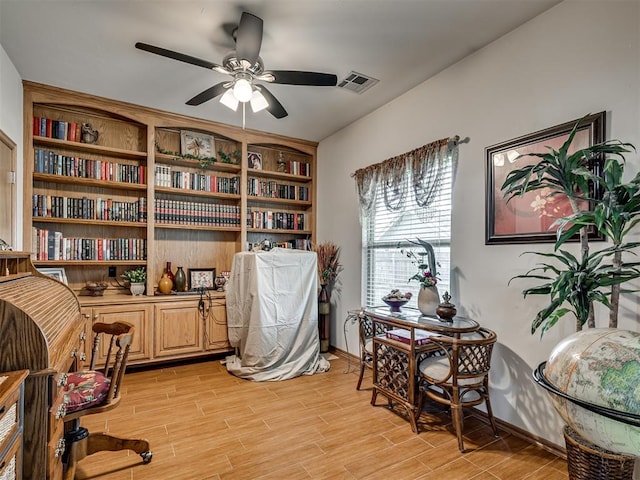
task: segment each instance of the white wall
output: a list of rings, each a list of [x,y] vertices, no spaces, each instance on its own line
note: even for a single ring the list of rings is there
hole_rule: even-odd
[[[331,296],[335,303],[331,343],[344,350],[343,324],[348,310],[361,306],[361,239],[354,182],[350,175],[357,169],[453,134],[471,138],[469,144],[461,144],[458,174],[454,190],[452,262],[454,277],[453,301],[462,313],[497,331],[499,344],[494,355],[492,375],[492,398],[495,416],[556,443],[563,445],[560,422],[544,392],[531,381],[531,369],[546,359],[555,343],[573,331],[572,319],[548,332],[542,341],[529,333],[531,319],[543,304],[540,298],[521,298],[522,284],[507,286],[510,277],[525,272],[533,258],[518,256],[525,250],[550,249],[548,245],[485,245],[485,147],[606,109],[607,113],[607,138],[618,138],[640,147],[640,3],[636,1],[583,1],[567,0],[402,96],[320,143],[318,169],[318,241],[334,240],[342,249],[341,291]],[[623,326],[638,330],[636,302],[626,304]],[[357,347],[357,327],[348,325],[348,348],[353,353]],[[627,157],[629,175],[640,168],[637,153]],[[375,87],[364,94],[374,96]]]
[[[22,177],[23,168],[22,163],[23,125],[23,91],[21,78],[5,51],[0,44],[0,128],[17,146],[16,158],[17,162],[17,181],[16,188],[17,194],[16,223],[13,227],[16,234],[16,244],[11,246],[18,250],[22,248],[22,215],[23,207],[22,186],[23,182]],[[12,239],[4,239],[10,243]]]

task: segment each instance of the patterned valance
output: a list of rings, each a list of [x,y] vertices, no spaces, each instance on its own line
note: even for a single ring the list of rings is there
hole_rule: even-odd
[[[443,177],[446,164],[451,163],[454,177],[457,163],[459,136],[439,140],[381,162],[358,170],[351,176],[355,178],[362,216],[368,216],[376,200],[376,196],[381,188],[386,207],[391,211],[398,211],[404,208],[406,196],[409,190],[410,183],[418,205],[425,208],[429,206],[435,197]]]

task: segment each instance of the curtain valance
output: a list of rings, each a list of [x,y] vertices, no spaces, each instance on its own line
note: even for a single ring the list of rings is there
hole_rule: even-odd
[[[375,202],[376,196],[381,188],[384,196],[384,202],[387,209],[391,211],[400,211],[404,206],[406,197],[410,186],[418,205],[425,208],[429,206],[435,197],[443,177],[447,163],[451,163],[453,175],[455,176],[459,137],[455,136],[433,142],[413,150],[372,165],[359,169],[352,175],[355,179],[360,206],[361,216],[368,216]]]

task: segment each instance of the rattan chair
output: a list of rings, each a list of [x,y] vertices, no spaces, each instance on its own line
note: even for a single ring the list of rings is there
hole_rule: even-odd
[[[148,441],[143,439],[131,439],[103,433],[89,433],[87,429],[80,426],[80,420],[83,416],[105,412],[116,408],[120,402],[120,391],[126,368],[128,355],[134,332],[134,326],[125,322],[95,323],[92,328],[94,335],[91,361],[89,370],[69,373],[64,391],[64,403],[66,411],[64,417],[66,450],[63,460],[66,464],[64,480],[73,480],[78,462],[89,455],[101,451],[133,450],[141,456],[144,463],[150,463],[152,456]],[[95,369],[99,363],[102,369]]]
[[[458,441],[459,450],[464,453],[463,434],[463,408],[475,406],[485,402],[488,416],[494,435],[499,436],[491,406],[488,381],[492,351],[497,338],[495,332],[485,328],[481,328],[471,336],[459,338],[447,336],[432,336],[431,341],[441,355],[429,356],[419,364],[420,397],[419,404],[421,408],[425,398],[450,407],[452,418]]]
[[[358,313],[359,331],[360,367],[360,371],[357,386],[357,390],[360,390],[365,370],[373,368],[373,339],[374,335],[384,334],[388,327],[387,325],[376,323],[374,328],[374,322],[361,311]]]

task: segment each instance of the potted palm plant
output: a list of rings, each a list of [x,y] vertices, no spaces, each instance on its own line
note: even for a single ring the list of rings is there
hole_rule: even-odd
[[[572,205],[573,214],[555,221],[558,227],[554,252],[527,252],[546,259],[524,274],[513,278],[542,280],[541,284],[523,290],[523,295],[545,295],[549,297],[549,304],[538,312],[531,326],[532,334],[540,328],[542,335],[568,313],[576,317],[576,330],[581,331],[583,326],[595,327],[594,303],[600,303],[609,309],[609,329],[585,330],[582,341],[578,332],[558,344],[550,358],[548,376],[544,375],[544,362],[536,371],[536,381],[555,393],[552,397],[556,409],[568,423],[583,425],[580,435],[565,427],[570,478],[587,478],[575,474],[590,467],[600,469],[608,462],[607,468],[619,470],[621,476],[615,478],[630,478],[633,473],[633,460],[629,455],[638,455],[626,446],[632,443],[627,439],[638,435],[640,409],[632,398],[634,389],[623,386],[640,383],[640,335],[635,332],[613,336],[610,330],[617,328],[618,306],[621,284],[640,277],[640,263],[624,261],[623,257],[640,246],[638,242],[624,242],[624,238],[640,220],[640,175],[627,183],[623,182],[624,154],[634,150],[632,145],[612,140],[570,153],[570,147],[579,126],[579,120],[559,150],[550,149],[546,153],[533,154],[540,161],[509,173],[502,187],[506,199],[546,187],[552,195],[565,194]],[[584,428],[584,411],[580,408],[601,414],[608,413],[616,421],[624,420],[624,428],[617,427],[616,439],[604,434],[601,426]],[[587,228],[597,229],[611,244],[595,252],[590,251]],[[580,235],[581,245],[580,252],[577,256],[562,246],[576,234]],[[581,436],[602,447],[614,448],[628,455],[617,455],[593,449]],[[586,402],[568,394],[579,382],[581,391],[592,397]],[[603,166],[601,175],[595,175],[588,167],[595,160]],[[594,206],[591,210],[580,210],[581,199]],[[567,409],[567,400],[580,406]],[[586,353],[585,344],[598,347]],[[588,194],[600,190],[601,199]],[[595,469],[591,478],[598,478]]]
[[[135,296],[143,295],[145,290],[146,285],[147,273],[145,267],[136,267],[136,268],[124,272],[121,276],[123,278],[129,282],[129,287],[132,295]]]

